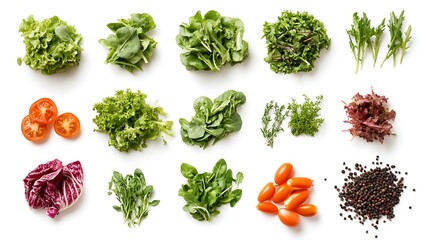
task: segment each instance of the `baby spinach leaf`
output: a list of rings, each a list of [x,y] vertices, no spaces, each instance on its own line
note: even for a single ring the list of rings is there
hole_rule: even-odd
[[[131,15],[130,19],[120,19],[116,22],[107,24],[107,27],[114,33],[109,35],[106,39],[100,39],[99,43],[109,50],[105,62],[108,63],[117,65],[127,70],[132,73],[136,70],[142,70],[143,64],[147,64],[152,56],[157,44],[155,40],[146,35],[146,33],[156,28],[156,25],[151,16],[145,13],[135,13]]]
[[[247,41],[243,40],[244,28],[243,22],[238,18],[234,18],[222,16],[218,11],[210,10],[203,16],[199,10],[195,15],[190,17],[188,23],[182,23],[179,27],[179,32],[175,39],[178,45],[182,50],[180,57],[182,64],[189,70],[205,70],[218,71],[227,64],[234,65],[243,62],[248,56],[248,45]]]
[[[214,144],[229,134],[240,130],[242,125],[242,120],[236,109],[247,101],[244,93],[233,90],[228,90],[220,95],[212,101],[210,98],[203,96],[197,98],[194,102],[194,106],[195,114],[190,121],[180,117],[179,122],[181,126],[181,134],[183,142],[190,145],[197,145],[204,149],[211,143]]]
[[[244,177],[243,172],[238,172],[235,180],[232,176],[232,170],[228,168],[226,161],[223,159],[219,159],[214,166],[211,172],[198,173],[195,167],[187,163],[181,163],[181,174],[187,179],[187,183],[182,185],[177,194],[182,197],[186,202],[183,208],[184,211],[189,213],[195,219],[202,221],[211,221],[212,217],[217,215],[221,212],[217,208],[229,203],[231,207],[234,207],[241,198],[242,194],[242,190],[238,188]]]

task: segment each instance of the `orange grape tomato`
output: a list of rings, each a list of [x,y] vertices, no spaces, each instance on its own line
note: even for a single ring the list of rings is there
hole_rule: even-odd
[[[35,122],[30,119],[29,115],[26,115],[23,119],[21,123],[21,131],[24,137],[28,140],[34,142],[39,142],[45,139],[48,135],[48,130],[46,125]]]
[[[265,201],[267,202],[262,202],[258,203],[257,208],[259,210],[263,212],[277,214],[278,210],[278,209],[277,205],[276,205],[271,202]]]
[[[300,189],[292,192],[288,198],[284,201],[285,207],[285,208],[289,210],[293,210],[297,208],[299,206],[306,201],[309,196],[309,190],[307,189]]]
[[[277,214],[281,222],[286,225],[292,227],[298,225],[300,221],[299,216],[297,213],[291,210],[288,210],[284,208],[280,208]]]
[[[29,109],[29,116],[31,120],[40,124],[49,124],[53,122],[57,116],[58,112],[57,106],[56,105],[54,101],[49,98],[42,98],[32,103],[32,104]]]
[[[289,196],[292,192],[293,188],[292,188],[286,184],[283,184],[277,187],[275,192],[273,196],[272,197],[272,201],[275,203],[279,203],[285,201]]]
[[[65,138],[72,138],[78,135],[80,131],[80,121],[74,114],[67,112],[58,116],[54,121],[54,129],[57,134]]]
[[[270,200],[273,196],[276,190],[276,188],[272,182],[269,182],[262,188],[258,196],[258,200],[259,202],[263,202],[267,200]]]
[[[277,170],[274,177],[274,182],[279,185],[281,185],[285,183],[289,178],[290,177],[293,170],[293,167],[291,163],[283,163]]]
[[[290,187],[303,188],[309,188],[313,186],[313,180],[309,178],[305,177],[293,177],[287,180],[287,185],[292,186]]]
[[[299,215],[307,217],[314,216],[317,214],[318,209],[314,204],[306,203],[307,204],[302,204],[295,209],[295,210]]]

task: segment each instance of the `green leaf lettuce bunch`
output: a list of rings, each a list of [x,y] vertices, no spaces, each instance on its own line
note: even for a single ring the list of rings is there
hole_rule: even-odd
[[[20,66],[23,62],[32,69],[35,70],[41,70],[41,73],[45,75],[50,75],[60,71],[64,71],[74,66],[79,64],[82,50],[80,44],[82,37],[76,30],[74,26],[69,25],[58,17],[56,16],[40,21],[34,19],[33,15],[29,15],[26,19],[23,20],[19,27],[19,31],[24,39],[26,53],[24,57],[20,57],[16,60]]]
[[[224,65],[229,64],[234,65],[243,62],[248,56],[248,45],[247,41],[243,40],[244,28],[243,22],[238,18],[234,18],[222,16],[219,12],[212,10],[206,13],[203,17],[200,11],[190,18],[188,23],[182,23],[179,29],[179,33],[176,37],[176,41],[182,50],[180,57],[182,64],[189,70],[204,70],[219,71]]]
[[[145,102],[147,95],[138,90],[134,92],[129,89],[125,91],[119,89],[114,96],[106,97],[102,101],[95,104],[93,108],[97,113],[93,120],[97,127],[94,131],[102,132],[109,135],[108,145],[113,147],[122,152],[128,152],[130,149],[138,151],[147,147],[147,140],[155,140],[162,136],[164,144],[166,144],[163,134],[173,136],[171,129],[173,122],[161,119],[161,116],[166,116],[166,112],[160,107],[151,106]]]

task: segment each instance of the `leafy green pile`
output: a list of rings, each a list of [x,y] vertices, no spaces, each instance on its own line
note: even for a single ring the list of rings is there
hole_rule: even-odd
[[[371,26],[371,21],[364,12],[361,18],[356,11],[353,15],[353,23],[350,29],[346,30],[349,37],[349,41],[350,47],[352,51],[356,62],[356,66],[355,73],[357,73],[360,67],[362,67],[366,50],[369,48],[372,54],[374,65],[375,66],[379,50],[380,43],[381,37],[384,31],[385,25],[385,19],[375,28]]]
[[[107,27],[114,33],[109,35],[106,39],[100,39],[99,43],[109,50],[106,60],[106,63],[118,65],[131,73],[135,70],[142,70],[142,65],[148,63],[152,55],[157,44],[155,40],[146,35],[146,33],[156,28],[156,25],[153,19],[149,14],[143,13],[135,13],[131,15],[130,19],[118,19],[118,22],[108,23]]]
[[[227,168],[226,161],[223,159],[219,159],[213,168],[212,172],[198,173],[197,169],[191,165],[186,163],[181,163],[181,174],[187,179],[187,183],[182,185],[178,192],[179,196],[183,197],[186,203],[183,208],[186,212],[190,213],[192,217],[200,221],[211,221],[211,217],[219,214],[220,212],[217,208],[229,203],[231,207],[234,207],[241,198],[242,194],[242,190],[238,188],[244,177],[242,172],[237,173],[234,180],[232,170]]]
[[[304,103],[300,104],[296,102],[296,99],[292,98],[292,102],[288,104],[286,115],[290,116],[290,120],[287,126],[291,129],[291,133],[295,136],[303,134],[314,136],[316,132],[318,132],[320,127],[323,123],[324,119],[320,117],[319,111],[321,110],[320,106],[319,106],[323,98],[322,95],[317,96],[315,101],[311,101],[307,95],[303,95],[304,97]]]
[[[140,225],[141,221],[148,216],[149,210],[148,211],[149,206],[157,206],[160,201],[158,200],[151,200],[154,189],[152,185],[147,185],[143,172],[139,168],[135,169],[134,174],[128,174],[124,176],[115,170],[108,187],[108,195],[114,194],[120,205],[114,205],[113,208],[117,211],[122,213],[124,221],[128,224],[129,227],[133,226]]]
[[[28,18],[23,20],[19,27],[19,31],[24,39],[26,53],[24,57],[20,57],[16,60],[20,66],[23,62],[32,69],[35,70],[41,70],[41,73],[45,75],[50,75],[60,71],[64,71],[74,66],[79,64],[82,50],[80,44],[82,37],[78,32],[77,34],[75,27],[67,24],[67,23],[56,16],[40,21],[35,20],[32,14],[27,17]]]
[[[381,67],[388,58],[393,57],[394,67],[396,64],[396,55],[400,49],[401,52],[400,63],[402,63],[405,52],[408,48],[408,44],[411,38],[411,33],[412,27],[408,26],[407,30],[403,34],[402,29],[403,23],[405,19],[404,12],[403,10],[398,17],[394,12],[390,12],[390,18],[388,24],[390,35],[390,42],[388,46],[388,51],[381,65]]]
[[[143,148],[147,147],[147,141],[156,139],[162,136],[164,144],[166,144],[163,134],[174,136],[171,130],[173,122],[161,120],[160,116],[167,116],[162,107],[153,107],[146,103],[146,99],[147,95],[143,93],[139,90],[135,92],[128,89],[126,91],[120,90],[116,91],[115,95],[104,98],[101,102],[94,104],[93,109],[98,113],[92,121],[98,126],[94,131],[102,132],[109,135],[108,145],[113,147],[122,152],[126,152],[131,149],[139,151]]]
[[[178,119],[181,126],[181,136],[184,143],[191,145],[197,145],[205,150],[211,141],[213,145],[220,140],[229,134],[240,130],[242,126],[242,120],[237,111],[238,107],[246,102],[246,98],[243,93],[233,90],[228,90],[220,95],[212,101],[211,99],[205,96],[201,96],[195,100],[193,106],[196,114],[192,117],[191,122],[183,118]]]
[[[222,16],[216,11],[212,10],[205,13],[204,18],[199,10],[194,16],[189,18],[189,23],[182,23],[179,29],[179,33],[176,37],[176,41],[182,50],[180,57],[182,64],[189,70],[204,70],[219,71],[221,67],[227,64],[234,65],[243,62],[248,56],[248,43],[243,39],[244,29],[243,22],[238,18],[234,18]]]
[[[266,145],[273,148],[274,140],[277,136],[279,132],[284,131],[282,124],[286,117],[287,117],[285,105],[280,105],[272,99],[271,101],[266,104],[262,118],[262,126],[261,131],[263,136],[266,140]],[[274,120],[272,117],[274,114]]]
[[[320,56],[322,49],[328,49],[331,41],[322,22],[314,18],[314,16],[306,12],[299,12],[283,11],[276,22],[272,23],[265,22],[263,26],[263,31],[267,46],[267,56],[264,60],[270,64],[270,69],[276,73],[287,73],[310,72],[314,67],[315,62]]]

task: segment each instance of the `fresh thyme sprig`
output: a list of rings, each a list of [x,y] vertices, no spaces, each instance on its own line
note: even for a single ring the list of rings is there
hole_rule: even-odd
[[[263,135],[263,136],[266,140],[266,145],[272,148],[274,143],[274,139],[280,131],[284,131],[285,130],[281,127],[283,122],[287,115],[285,111],[286,107],[285,105],[280,105],[272,99],[271,101],[267,103],[262,118],[262,126],[261,131]],[[274,115],[274,122],[272,122],[272,115]]]

